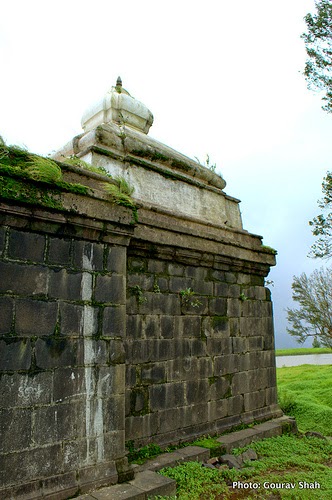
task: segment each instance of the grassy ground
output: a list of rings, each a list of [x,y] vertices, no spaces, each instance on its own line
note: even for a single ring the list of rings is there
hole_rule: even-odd
[[[332,350],[328,348],[295,348],[291,349],[277,349],[276,352],[276,356],[287,356],[296,355],[315,354],[326,354],[324,353],[332,354]]]
[[[302,365],[294,367],[283,367],[277,369],[277,377],[279,400],[281,407],[286,414],[296,418],[298,426],[301,431],[306,431],[311,430],[319,432],[325,435],[332,436],[332,372],[331,365]]]
[[[284,435],[279,437],[266,439],[235,451],[235,455],[242,452],[249,447],[255,449],[259,459],[245,464],[245,468],[240,470],[232,469],[212,469],[202,468],[201,464],[193,462],[185,463],[174,468],[163,469],[161,473],[176,480],[178,485],[176,498],[180,500],[251,499],[269,498],[272,493],[278,493],[276,498],[297,500],[316,499],[321,500],[331,498],[329,495],[332,490],[332,442],[314,438],[302,438]],[[277,488],[280,484],[285,485],[281,488]],[[302,488],[308,484],[309,488]]]

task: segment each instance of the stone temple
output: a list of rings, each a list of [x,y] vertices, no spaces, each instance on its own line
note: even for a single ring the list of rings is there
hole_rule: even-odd
[[[140,447],[152,442],[163,446],[191,441],[202,435],[216,435],[242,424],[268,420],[283,415],[277,404],[273,320],[270,293],[263,282],[275,262],[275,252],[262,245],[262,238],[243,230],[238,200],[224,192],[226,184],[221,176],[147,135],[154,119],[148,108],[129,94],[118,79],[116,85],[83,115],[82,122],[83,133],[75,137],[54,155],[52,163],[59,169],[61,180],[47,180],[23,169],[20,176],[15,162],[19,153],[9,149],[0,156],[0,319],[1,465],[0,498],[5,499],[64,499],[100,486],[124,481],[133,477],[133,468],[127,463],[128,446]],[[14,162],[4,167],[4,160]]]

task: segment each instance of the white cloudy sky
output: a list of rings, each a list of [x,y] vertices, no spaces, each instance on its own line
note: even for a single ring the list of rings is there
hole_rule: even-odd
[[[150,135],[189,156],[204,159],[207,153],[227,182],[226,193],[240,198],[245,230],[264,235],[264,243],[279,250],[278,265],[272,271],[277,347],[290,346],[295,342],[284,332],[287,325],[284,309],[291,304],[291,276],[311,271],[323,263],[306,258],[312,239],[308,222],[318,211],[317,200],[321,195],[321,181],[327,170],[332,169],[331,139],[332,117],[322,111],[320,97],[308,91],[302,74],[305,58],[304,44],[300,37],[305,28],[303,16],[314,9],[314,0],[238,0],[234,2],[223,0],[159,0],[94,1],[74,0],[51,2],[32,0],[12,0],[1,7],[0,30],[1,89],[0,96],[0,133],[8,143],[23,144],[36,153],[47,154],[60,147],[81,131],[80,119],[86,107],[105,93],[120,74],[127,90],[151,109],[155,119]]]

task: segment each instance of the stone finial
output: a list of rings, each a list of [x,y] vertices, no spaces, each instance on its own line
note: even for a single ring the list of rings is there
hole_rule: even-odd
[[[84,114],[81,121],[82,127],[85,132],[95,129],[98,125],[113,123],[135,129],[140,132],[147,134],[153,122],[153,116],[150,110],[142,103],[131,96],[127,90],[122,87],[122,81],[120,75],[116,82],[116,86],[111,88],[101,100],[87,110]]]

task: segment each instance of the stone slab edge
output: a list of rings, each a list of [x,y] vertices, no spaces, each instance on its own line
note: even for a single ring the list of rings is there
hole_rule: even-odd
[[[231,433],[220,437],[217,440],[228,454],[230,452],[235,448],[242,447],[254,441],[276,436],[281,435],[285,432],[296,432],[297,430],[296,422],[294,418],[286,416],[283,416],[257,425],[253,427]]]

